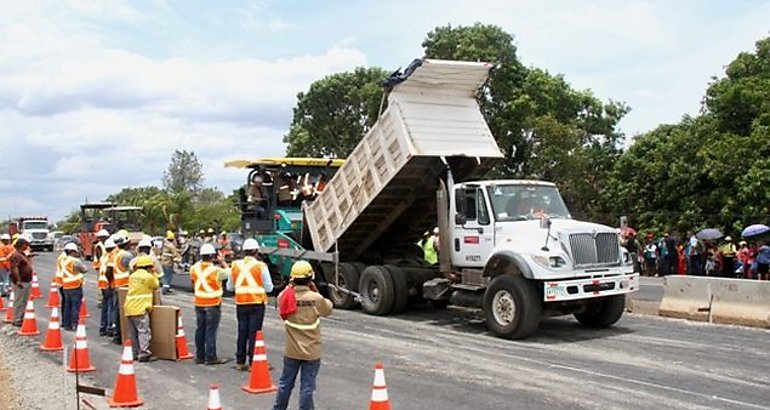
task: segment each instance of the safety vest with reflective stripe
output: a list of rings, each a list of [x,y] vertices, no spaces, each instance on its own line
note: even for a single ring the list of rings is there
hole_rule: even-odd
[[[308,324],[302,324],[291,322],[290,320],[286,320],[285,319],[284,324],[290,327],[301,330],[312,330],[317,329],[320,325],[320,318],[315,320],[315,322]]]
[[[92,254],[92,267],[98,270],[100,266],[101,260],[101,256],[103,256],[106,252],[105,246],[103,242],[99,241],[93,245]]]
[[[114,288],[124,287],[128,287],[129,275],[130,273],[128,268],[124,268],[122,262],[124,258],[132,258],[132,255],[128,251],[120,249],[117,253],[113,261],[114,265],[113,269],[114,275]]]
[[[220,305],[222,299],[223,291],[220,279],[220,275],[221,269],[209,262],[198,262],[190,268],[190,276],[193,283],[194,291],[194,304],[198,307],[207,307]]]
[[[70,256],[66,256],[62,262],[62,285],[65,290],[70,289],[76,289],[82,286],[84,281],[82,273],[75,270],[76,265],[79,261],[78,259]]]
[[[243,259],[234,261],[232,265],[232,274],[233,284],[235,291],[235,301],[237,305],[264,304],[267,300],[267,295],[262,282],[262,275],[264,263],[261,262],[252,257],[247,256]]]
[[[108,252],[105,250],[101,255],[99,259],[98,276],[98,280],[97,285],[98,289],[107,289],[109,286],[109,282],[107,278],[106,273],[107,268],[110,264],[111,259],[116,255],[116,248]]]
[[[54,279],[54,283],[56,287],[61,287],[63,283],[63,263],[67,256],[65,252],[61,252],[57,257],[56,264],[56,270]]]

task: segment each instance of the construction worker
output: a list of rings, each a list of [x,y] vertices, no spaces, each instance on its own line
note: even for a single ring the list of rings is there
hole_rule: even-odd
[[[96,240],[92,246],[92,268],[98,272],[100,268],[100,264],[101,256],[106,252],[105,250],[104,241],[110,236],[109,232],[104,229],[100,229],[96,235]],[[97,294],[97,307],[101,308],[102,298],[103,296],[100,290]]]
[[[311,265],[305,261],[298,261],[293,264],[291,271],[289,287],[278,298],[283,299],[293,292],[296,303],[295,311],[285,318],[286,344],[284,355],[282,374],[279,383],[279,388],[274,405],[273,410],[286,410],[297,375],[301,369],[299,409],[314,409],[313,394],[316,384],[316,379],[321,363],[321,340],[320,317],[330,315],[332,311],[332,302],[321,295],[313,282],[314,273]]]
[[[155,271],[155,262],[151,256],[147,255],[136,256],[132,263],[135,267],[129,278],[128,290],[124,305],[125,313],[128,325],[127,332],[132,341],[134,355],[139,362],[156,361],[157,357],[153,356],[150,350],[151,335],[149,314],[153,306],[153,292],[159,288],[159,281]]]
[[[424,257],[425,261],[432,265],[438,264],[438,237],[439,232],[438,228],[434,228],[433,233],[431,234],[426,233],[421,241],[418,242],[418,246],[420,246],[424,253]]]
[[[75,331],[78,323],[80,307],[83,297],[83,292],[84,274],[88,271],[87,267],[78,257],[80,252],[78,247],[75,243],[71,242],[63,247],[66,255],[61,264],[62,282],[63,295],[64,299],[62,314],[62,329]]]
[[[10,257],[14,250],[10,243],[12,239],[8,233],[0,235],[0,297],[4,297],[8,296],[9,290],[9,279]]]
[[[221,305],[223,292],[222,281],[226,280],[228,275],[226,271],[227,267],[223,260],[216,258],[216,252],[212,244],[203,244],[200,253],[201,260],[192,266],[189,273],[193,286],[197,326],[195,335],[196,353],[196,364],[216,365],[226,363],[230,360],[223,358],[218,358],[216,344],[217,332],[221,316]]]
[[[159,258],[155,256],[153,249],[153,245],[150,237],[148,235],[138,243],[137,248],[137,252],[136,257],[132,259],[129,267],[129,271],[132,272],[137,269],[136,263],[139,256],[150,256],[153,261],[153,274],[161,281],[164,275],[163,269]]]
[[[233,261],[227,285],[228,290],[235,292],[236,313],[238,325],[236,351],[236,370],[248,370],[247,357],[251,359],[256,334],[262,327],[267,299],[267,294],[273,290],[273,285],[267,265],[257,259],[259,244],[254,238],[248,238],[243,245],[244,258]]]
[[[113,239],[108,237],[104,242],[105,252],[100,259],[100,265],[98,275],[97,287],[102,295],[102,300],[99,331],[99,336],[113,336],[114,318],[114,300],[115,296],[113,284],[106,276],[108,266],[114,266],[113,262],[118,250]]]
[[[722,269],[721,276],[725,278],[735,278],[735,264],[737,252],[737,248],[733,242],[731,236],[727,236],[724,243],[719,247],[718,251],[721,256],[722,264]]]
[[[174,232],[168,230],[166,233],[166,237],[163,243],[161,258],[161,263],[163,271],[163,284],[162,289],[164,294],[172,293],[171,283],[174,272],[174,265],[181,263],[182,258],[180,253],[176,246]]]
[[[206,244],[213,244],[215,241],[213,228],[208,228],[204,236],[203,243]]]
[[[121,308],[118,302],[119,300],[118,293],[120,289],[128,286],[130,262],[133,256],[129,251],[130,245],[130,240],[126,231],[122,230],[116,233],[113,239],[118,249],[113,259],[112,264],[108,266],[106,276],[113,284],[114,289],[116,293],[113,296],[114,318],[114,326],[115,330],[113,338],[113,343],[122,345],[120,314]]]
[[[29,242],[25,239],[20,237],[15,240],[14,248],[14,252],[10,257],[10,279],[13,285],[14,297],[14,316],[12,324],[18,327],[22,326],[22,320],[25,312],[25,308],[30,295],[33,270],[31,261],[28,255],[29,249]]]

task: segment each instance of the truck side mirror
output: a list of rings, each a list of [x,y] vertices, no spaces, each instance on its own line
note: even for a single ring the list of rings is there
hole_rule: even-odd
[[[467,221],[467,216],[461,213],[456,213],[455,216],[455,224],[458,225],[465,225]]]

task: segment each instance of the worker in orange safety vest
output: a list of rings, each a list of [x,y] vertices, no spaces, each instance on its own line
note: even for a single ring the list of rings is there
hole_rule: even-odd
[[[61,276],[63,293],[64,299],[62,315],[62,328],[66,330],[75,331],[78,322],[81,303],[83,299],[83,293],[84,275],[87,271],[87,266],[78,258],[79,252],[79,248],[74,242],[70,242],[63,247],[66,254],[61,263]]]
[[[265,263],[257,259],[259,244],[254,238],[245,239],[242,249],[246,256],[233,262],[227,284],[228,290],[235,292],[236,312],[238,327],[236,349],[236,370],[248,370],[247,358],[251,359],[257,331],[262,330],[266,303],[268,298],[267,294],[273,291],[273,285],[268,267]]]
[[[216,251],[211,243],[207,243],[201,246],[200,252],[201,260],[192,266],[189,273],[193,285],[197,327],[195,336],[196,352],[196,364],[216,365],[227,363],[229,359],[217,357],[216,342],[218,328],[221,317],[221,305],[223,293],[222,282],[228,278],[227,265],[222,258],[216,258]]]
[[[108,265],[106,275],[108,280],[112,282],[116,293],[113,295],[114,321],[114,327],[113,344],[122,345],[120,315],[121,307],[118,301],[119,298],[117,293],[120,288],[128,288],[129,277],[130,273],[130,263],[134,256],[129,251],[131,244],[128,236],[128,232],[121,230],[114,235],[113,240],[118,249],[113,259],[112,263]]]
[[[114,303],[115,293],[111,282],[107,276],[108,267],[114,268],[114,259],[119,249],[116,246],[113,239],[110,237],[104,241],[105,251],[100,257],[97,284],[99,292],[102,296],[102,303],[100,311],[100,315],[99,336],[114,336]]]

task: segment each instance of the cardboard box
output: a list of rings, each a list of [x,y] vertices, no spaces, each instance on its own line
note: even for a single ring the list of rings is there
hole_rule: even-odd
[[[127,320],[125,314],[125,309],[123,308],[128,289],[124,287],[117,289],[118,295],[118,300],[120,315],[119,319],[120,321],[121,337],[121,341],[124,342],[127,338]],[[162,305],[161,294],[161,290],[155,290],[153,294],[153,305]]]
[[[176,339],[176,335],[179,311],[179,307],[171,306],[158,305],[153,307],[150,315],[151,333],[152,337],[151,342],[151,350],[154,355],[160,359],[173,360],[177,360]]]

